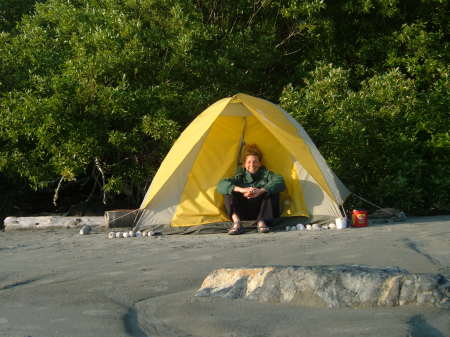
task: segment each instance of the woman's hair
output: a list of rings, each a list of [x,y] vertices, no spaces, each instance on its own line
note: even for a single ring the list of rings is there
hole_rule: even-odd
[[[263,156],[262,152],[261,151],[256,144],[250,144],[245,146],[243,154],[243,162],[245,162],[245,158],[246,160],[247,156],[252,155],[257,156],[260,162],[262,162]]]

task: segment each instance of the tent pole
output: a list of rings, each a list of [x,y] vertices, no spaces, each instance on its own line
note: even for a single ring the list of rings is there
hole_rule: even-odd
[[[245,134],[247,123],[247,118],[245,117],[243,117],[243,126],[241,136],[240,144],[237,156],[237,169],[242,163],[241,164],[242,155],[242,151],[245,145]]]
[[[366,199],[360,196],[355,193],[352,192],[353,194],[354,195],[361,200],[379,209],[381,209],[383,208]]]

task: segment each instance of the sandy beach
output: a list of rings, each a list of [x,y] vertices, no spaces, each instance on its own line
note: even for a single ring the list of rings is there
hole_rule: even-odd
[[[450,216],[408,218],[403,222],[340,230],[278,232],[266,234],[253,233],[237,236],[221,234],[195,235],[167,235],[151,238],[107,239],[105,232],[97,231],[90,235],[80,236],[77,229],[0,232],[0,336],[14,337],[93,336],[206,336],[240,337],[245,336],[342,336],[437,337],[450,336],[450,310],[416,306],[358,309],[333,309],[304,307],[293,305],[260,303],[243,300],[193,297],[207,274],[217,268],[276,265],[300,265],[304,266],[346,264],[362,264],[372,266],[397,266],[416,273],[440,273],[450,279]]]

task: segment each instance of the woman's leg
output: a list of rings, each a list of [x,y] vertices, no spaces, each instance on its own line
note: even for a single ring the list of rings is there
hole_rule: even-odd
[[[241,234],[242,230],[242,228],[240,222],[240,218],[237,212],[238,207],[236,206],[239,204],[238,197],[234,193],[229,195],[224,195],[224,201],[225,207],[228,217],[232,220],[233,224],[231,228],[229,229],[228,234],[232,235],[236,235]]]
[[[261,197],[249,199],[245,198],[242,194],[237,192],[232,192],[234,193],[228,195],[224,195],[224,202],[227,215],[233,221],[233,213],[241,220],[253,220],[257,219],[260,207],[261,201]]]
[[[266,193],[261,196],[262,198],[257,218],[257,227],[259,232],[265,233],[269,231],[268,222],[270,222],[274,219],[280,216],[279,203],[279,194],[275,194],[269,195]]]
[[[262,196],[262,201],[259,210],[257,218],[257,220],[269,221],[275,219],[273,218],[279,217],[279,194],[268,195],[267,193],[263,195]]]
[[[232,220],[232,214],[235,213],[234,208],[233,199],[232,194],[228,194],[224,195],[224,204],[226,213],[228,217],[228,218]]]
[[[247,199],[240,193],[234,192],[229,195],[224,195],[224,202],[226,211],[228,216],[233,222],[233,226],[228,233],[233,234],[240,234],[241,229],[240,220],[256,220],[258,229],[261,232],[266,232],[270,229],[267,226],[267,222],[269,222],[280,215],[279,208],[279,194],[269,195],[266,193],[256,198]]]

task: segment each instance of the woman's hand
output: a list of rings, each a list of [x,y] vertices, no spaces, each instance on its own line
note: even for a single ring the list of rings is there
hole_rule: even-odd
[[[249,187],[246,188],[235,186],[233,190],[240,193],[245,197],[248,199],[252,198],[256,198],[266,192],[267,191],[263,188],[259,188]]]
[[[252,190],[248,197],[246,198],[256,198],[265,193],[267,191],[263,188],[252,188]]]
[[[233,191],[236,192],[243,194],[243,196],[247,198],[254,193],[254,189],[253,187],[249,187],[245,188],[244,187],[234,186]]]

